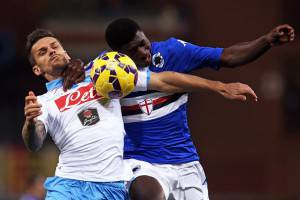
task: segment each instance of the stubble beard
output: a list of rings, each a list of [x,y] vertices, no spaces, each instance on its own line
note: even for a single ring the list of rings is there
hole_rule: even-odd
[[[64,57],[60,59],[53,63],[52,67],[54,72],[58,75],[61,76],[63,72],[66,68],[69,62],[69,60],[68,60]]]

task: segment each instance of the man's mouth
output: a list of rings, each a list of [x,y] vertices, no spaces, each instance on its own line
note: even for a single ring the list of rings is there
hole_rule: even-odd
[[[57,60],[55,59],[59,58],[59,55],[54,55],[50,57],[50,60],[51,62]]]

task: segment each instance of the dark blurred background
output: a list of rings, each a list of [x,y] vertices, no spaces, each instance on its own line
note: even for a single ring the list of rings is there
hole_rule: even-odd
[[[24,97],[30,89],[39,94],[45,92],[44,81],[34,76],[25,54],[24,48],[26,35],[37,27],[50,29],[58,36],[73,58],[82,58],[85,62],[95,57],[99,52],[107,48],[104,38],[104,31],[108,23],[117,17],[130,17],[138,21],[152,41],[175,37],[205,46],[214,46],[225,47],[237,43],[252,40],[266,33],[279,24],[288,23],[296,29],[296,34],[300,27],[300,0],[234,0],[220,1],[204,0],[200,1],[192,0],[90,0],[86,1],[76,0],[59,1],[55,0],[3,0],[0,7],[0,71],[1,75],[0,122],[0,199],[18,199],[28,186],[27,179],[33,175],[53,176],[58,153],[50,139],[39,153],[30,153],[25,149],[21,137],[21,130],[24,119],[23,115]],[[296,41],[285,46],[273,48],[260,59],[242,68],[230,69],[222,69],[217,72],[207,69],[199,70],[196,74],[212,79],[226,82],[239,81],[251,85],[259,97],[259,103],[250,102],[243,103],[226,100],[216,94],[205,92],[190,95],[189,114],[191,131],[208,179],[211,200],[300,200],[300,40],[296,37]]]

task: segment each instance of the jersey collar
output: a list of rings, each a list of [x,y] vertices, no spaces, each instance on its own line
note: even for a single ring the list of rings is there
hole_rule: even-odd
[[[47,92],[48,91],[50,91],[54,89],[57,89],[63,86],[63,78],[60,78],[56,79],[46,83]],[[89,76],[85,78],[84,81],[81,82],[90,82],[90,78]],[[77,87],[78,84],[74,84],[72,87],[72,89],[76,87]]]

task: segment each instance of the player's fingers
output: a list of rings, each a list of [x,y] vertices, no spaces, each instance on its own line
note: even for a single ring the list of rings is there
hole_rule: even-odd
[[[285,35],[286,34],[282,31],[281,30],[278,34],[280,37]]]
[[[30,96],[36,96],[33,91],[29,91],[28,94]]]
[[[293,27],[287,24],[283,25],[283,27],[289,31],[293,31],[295,29]]]
[[[69,89],[73,86],[73,84],[80,82],[83,80],[84,80],[85,73],[83,65],[85,64],[79,59],[72,59],[68,65],[68,66],[64,72],[64,90]]]
[[[40,108],[43,106],[41,104],[37,103],[31,103],[27,105],[25,105],[24,109],[36,108]]]
[[[26,109],[24,112],[24,115],[27,116],[37,112],[40,112],[42,110],[39,108],[28,108],[30,109]]]
[[[74,66],[83,67],[84,64],[82,60],[80,59],[72,59],[68,65],[70,66]]]
[[[29,91],[28,94],[29,97],[33,97],[33,99],[27,101],[26,103],[33,103],[37,101],[37,98],[33,91]]]
[[[285,24],[278,27],[278,33],[279,31],[282,35],[286,34],[290,36],[291,35],[295,32],[294,31],[293,27],[292,27],[289,25],[287,24]]]
[[[245,84],[242,84],[239,92],[241,93],[239,94],[248,94],[252,96],[253,97],[256,102],[258,98],[256,94],[253,89],[249,86]]]
[[[41,104],[33,103],[34,104],[29,104],[24,107],[24,111],[30,109],[34,108],[38,108],[41,109],[42,105]]]
[[[246,99],[247,99],[245,95],[235,95],[234,94],[233,99],[241,101],[246,101]]]
[[[289,35],[295,34],[294,33],[294,29],[289,29],[288,34]]]
[[[37,99],[37,97],[35,96],[26,96],[25,99],[25,101],[36,101]]]
[[[24,109],[35,108],[41,108],[42,106],[42,105],[36,102],[34,103],[29,103],[25,104]]]
[[[29,114],[25,115],[26,119],[27,117],[38,116],[42,114],[42,111],[34,111],[36,112],[27,113]]]
[[[85,76],[85,72],[81,62],[80,60],[78,65],[75,65],[71,66],[72,73],[70,75],[70,79],[74,82],[82,81]],[[81,80],[78,80],[79,79]]]
[[[31,96],[36,97],[35,93],[33,91],[29,91],[28,94],[28,96]]]
[[[31,120],[41,115],[42,113],[43,112],[38,112],[36,113],[35,113],[29,116],[26,116],[26,120]]]
[[[251,87],[247,85],[246,90],[246,92],[252,96],[252,98],[253,96],[256,102],[258,98],[255,92],[254,91]]]
[[[31,104],[33,104],[37,102],[37,97],[33,96],[26,96],[25,99],[25,106]]]
[[[290,36],[290,41],[293,41],[295,38],[295,33],[293,31]]]
[[[66,75],[64,78],[63,84],[64,90],[65,92],[66,90],[71,88],[75,82],[76,78],[77,75],[78,77],[78,73],[77,70],[74,66],[70,66],[67,70]]]
[[[293,30],[293,29],[290,25],[286,24],[284,24],[277,26],[276,30],[277,29],[279,31],[284,29],[289,30]]]
[[[71,86],[70,87],[70,82],[71,82],[69,77],[65,77],[63,81],[63,89],[65,92],[68,88],[69,90]]]
[[[79,78],[75,80],[75,83],[79,83],[83,81],[85,78],[85,74],[84,73],[78,77]]]

